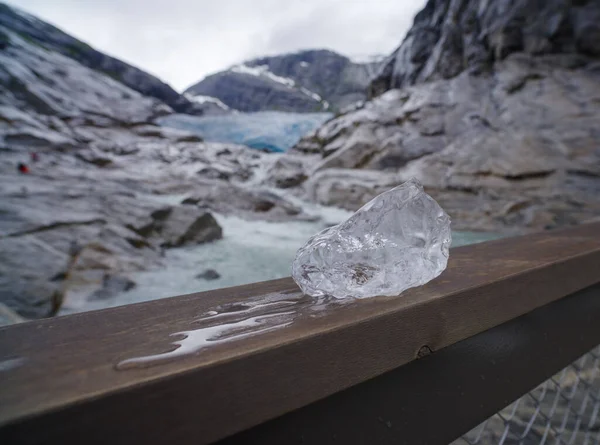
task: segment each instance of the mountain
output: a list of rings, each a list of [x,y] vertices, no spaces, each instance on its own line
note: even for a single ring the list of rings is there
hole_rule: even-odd
[[[153,77],[86,47],[71,53],[67,50],[76,40],[34,17],[5,5],[0,6],[0,325],[7,307],[26,317],[40,317],[79,310],[92,300],[110,299],[136,285],[130,277],[133,272],[164,267],[165,249],[200,244],[227,236],[211,213],[232,214],[249,219],[274,220],[300,220],[308,218],[303,208],[265,189],[260,183],[265,171],[276,158],[243,146],[203,142],[196,134],[155,125],[156,118],[173,114],[173,110],[162,98],[177,106],[187,103],[173,96],[175,103],[162,94],[171,91]],[[121,67],[122,71],[107,73],[107,66]]]
[[[450,79],[465,71],[475,74],[482,71],[494,70],[494,63],[505,59],[512,54],[521,53],[532,56],[548,54],[575,54],[595,58],[600,57],[600,4],[594,0],[550,0],[546,1],[532,0],[502,0],[490,2],[475,0],[463,0],[452,2],[444,0],[429,0],[424,8],[415,18],[414,23],[400,47],[391,55],[374,81],[370,84],[370,93],[372,97],[389,90],[441,79]]]
[[[387,59],[369,87],[371,100],[334,119],[301,140],[281,162],[281,172],[273,171],[276,182],[287,186],[286,177],[307,178],[300,188],[305,197],[324,204],[356,209],[378,193],[412,177],[418,178],[452,217],[454,229],[506,232],[537,230],[581,223],[600,216],[600,63],[600,2],[593,0],[451,0],[429,0],[398,49]]]
[[[0,26],[4,26],[28,42],[53,52],[61,54],[91,69],[105,74],[145,96],[156,98],[178,112],[190,114],[204,114],[207,108],[194,103],[157,78],[143,71],[124,62],[100,52],[49,24],[27,13],[0,2]],[[0,35],[0,46],[6,41],[6,37]]]
[[[295,53],[250,60],[208,77],[188,88],[185,93],[191,96],[207,96],[216,98],[232,109],[248,112],[268,110],[300,112],[309,112],[339,109],[366,98],[366,92],[371,78],[379,68],[381,61],[377,59],[355,64],[351,59],[327,50],[308,50]]]

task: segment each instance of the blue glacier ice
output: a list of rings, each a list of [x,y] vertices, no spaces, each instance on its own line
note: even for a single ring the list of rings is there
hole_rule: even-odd
[[[272,111],[252,112],[200,117],[180,114],[175,114],[163,117],[158,120],[159,125],[171,127],[192,132],[202,137],[207,141],[242,144],[253,148],[276,152],[286,151],[297,143],[299,139],[318,127],[333,116],[331,113],[293,113]]]

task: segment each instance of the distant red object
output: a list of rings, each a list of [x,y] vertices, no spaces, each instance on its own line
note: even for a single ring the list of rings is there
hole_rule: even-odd
[[[39,160],[39,156],[38,153],[34,152],[31,153],[31,158],[32,162],[36,162]]]
[[[22,163],[19,163],[18,166],[18,171],[23,174],[25,174],[29,173],[29,169],[26,164]]]

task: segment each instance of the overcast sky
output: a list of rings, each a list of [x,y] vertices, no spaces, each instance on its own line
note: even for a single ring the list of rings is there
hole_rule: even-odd
[[[275,54],[310,48],[329,48],[346,55],[388,54],[398,45],[412,23],[414,16],[425,4],[425,0],[8,0],[13,4],[53,24],[102,51],[135,65],[157,76],[181,91],[206,75],[226,68],[241,61],[258,56]]]

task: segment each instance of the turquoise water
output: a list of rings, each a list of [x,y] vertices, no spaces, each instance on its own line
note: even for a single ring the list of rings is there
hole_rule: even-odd
[[[269,111],[270,112],[239,113],[216,116],[199,117],[179,114],[170,115],[157,120],[160,125],[188,131],[203,137],[206,141],[241,144],[254,148],[274,152],[282,152],[287,150],[297,143],[301,137],[311,132],[332,117],[332,113],[289,113]]]

